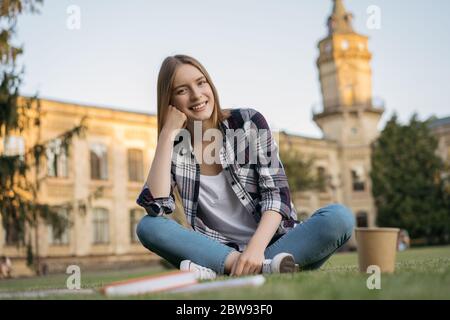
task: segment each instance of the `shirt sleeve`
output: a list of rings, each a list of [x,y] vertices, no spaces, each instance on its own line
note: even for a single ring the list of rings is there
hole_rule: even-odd
[[[173,194],[173,191],[176,186],[176,182],[172,173],[171,176],[171,184],[170,193],[168,197],[164,197],[154,198],[149,187],[145,184],[136,201],[137,204],[145,209],[148,215],[153,216],[162,216],[165,214],[171,214],[175,209],[175,202]]]
[[[278,147],[268,124],[266,120],[262,114],[255,110],[251,109],[251,119],[256,127],[257,133],[257,162],[256,169],[259,175],[258,183],[261,197],[261,214],[269,210],[277,212],[282,216],[283,220],[290,220],[291,204],[290,192],[287,178],[281,161],[279,157]]]

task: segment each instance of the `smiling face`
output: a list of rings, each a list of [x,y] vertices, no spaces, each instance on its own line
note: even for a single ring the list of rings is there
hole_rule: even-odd
[[[197,120],[204,121],[210,119],[215,107],[215,101],[213,92],[205,76],[195,67],[189,64],[182,64],[177,68],[173,83],[170,104],[176,107],[181,111],[192,121]]]

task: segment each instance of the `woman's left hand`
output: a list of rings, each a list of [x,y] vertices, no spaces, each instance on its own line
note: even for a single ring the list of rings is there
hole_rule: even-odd
[[[247,249],[241,254],[232,267],[230,275],[233,276],[238,276],[252,274],[256,274],[260,273],[262,268],[262,264],[265,258],[264,255],[264,249],[257,248],[247,247]]]

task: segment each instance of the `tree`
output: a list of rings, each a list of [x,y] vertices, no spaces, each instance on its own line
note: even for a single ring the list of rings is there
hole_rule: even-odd
[[[314,169],[314,164],[315,158],[313,157],[307,158],[299,153],[298,151],[290,148],[280,148],[280,160],[281,160],[286,174],[291,192],[293,193],[310,190],[318,190],[323,191],[326,189],[327,177],[316,173]]]
[[[315,170],[314,162],[316,160],[314,156],[310,157],[307,157],[294,148],[291,148],[289,142],[287,142],[287,146],[281,147],[279,153],[286,175],[288,179],[289,187],[294,199],[296,193],[308,191],[318,191],[322,192],[326,191],[328,187],[334,192],[335,186],[331,184],[331,177],[325,174],[325,170]],[[301,220],[305,219],[309,216],[301,211],[298,218]]]
[[[450,231],[450,204],[447,190],[448,183],[443,162],[436,154],[437,140],[429,130],[428,121],[419,121],[415,113],[406,126],[398,123],[395,113],[388,122],[378,138],[372,145],[372,170],[370,174],[372,181],[372,191],[377,209],[377,224],[386,227],[398,227],[407,229],[413,238],[425,237],[429,243],[438,242],[447,242]]]
[[[59,141],[59,152],[69,153],[69,147],[74,136],[82,134],[86,128],[82,122],[70,130],[64,132],[50,140],[41,141],[41,109],[38,97],[21,97],[19,91],[24,71],[18,69],[17,59],[23,52],[23,48],[14,44],[17,28],[17,21],[20,14],[28,12],[36,13],[43,2],[42,0],[1,0],[0,5],[0,77],[0,138],[4,144],[0,151],[0,211],[3,227],[7,230],[14,230],[18,246],[27,244],[28,261],[33,261],[31,229],[35,230],[34,250],[38,250],[38,227],[41,220],[53,226],[56,236],[60,235],[68,225],[67,219],[61,218],[53,207],[39,201],[39,194],[40,185],[45,176],[39,171],[46,156],[46,150],[53,141]],[[23,152],[10,152],[6,146],[13,136],[26,136],[30,138]],[[35,265],[37,273],[39,273],[39,252],[35,251],[36,258]]]

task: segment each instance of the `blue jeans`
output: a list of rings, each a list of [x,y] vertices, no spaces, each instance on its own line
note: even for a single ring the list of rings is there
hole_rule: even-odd
[[[332,254],[349,240],[352,235],[354,224],[354,217],[351,211],[343,205],[337,204],[332,204],[319,209],[308,219],[277,239],[273,238],[264,253],[266,259],[270,259],[279,253],[286,252],[292,254],[302,270],[311,270],[318,269]],[[220,274],[224,274],[225,261],[228,255],[236,249],[211,239],[204,235],[186,228],[171,219],[164,217],[144,216],[137,226],[137,234],[141,242],[145,247],[168,261],[178,268],[182,260],[190,260],[197,264],[211,269]]]

